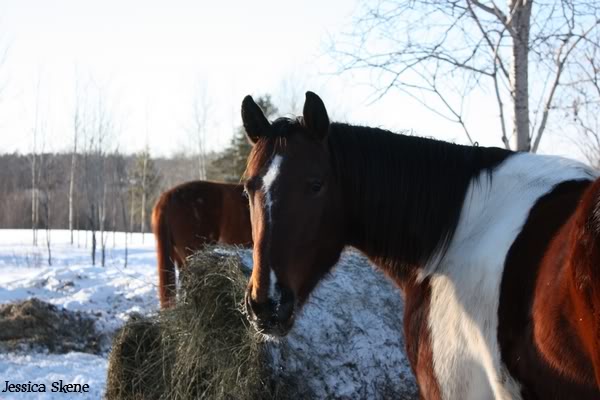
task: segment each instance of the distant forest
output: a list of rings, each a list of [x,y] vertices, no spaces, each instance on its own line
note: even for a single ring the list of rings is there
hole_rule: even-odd
[[[169,158],[153,158],[147,150],[131,155],[106,151],[99,146],[88,146],[86,150],[79,152],[28,154],[0,154],[0,229],[67,229],[101,231],[149,232],[151,212],[155,202],[162,192],[184,182],[201,179],[231,182],[239,182],[246,165],[246,160],[251,148],[242,129],[238,128],[229,145],[224,150],[207,154],[200,152],[176,155]],[[269,117],[273,117],[276,112],[268,95],[260,97],[257,102]]]
[[[169,159],[161,158],[154,159],[144,152],[136,155],[108,154],[101,160],[89,155],[76,154],[76,165],[74,177],[73,206],[73,228],[84,230],[100,229],[100,224],[104,223],[104,230],[129,231],[136,232],[149,231],[151,209],[160,193],[180,183],[198,179],[196,158],[188,156],[177,156]],[[0,229],[32,228],[37,215],[36,228],[69,229],[69,204],[70,172],[73,154],[37,154],[38,167],[35,194],[32,188],[32,155],[8,154],[0,155]],[[206,179],[236,181],[235,173],[222,173],[217,165],[226,163],[214,153],[207,156]],[[33,202],[37,202],[37,210],[32,210]]]

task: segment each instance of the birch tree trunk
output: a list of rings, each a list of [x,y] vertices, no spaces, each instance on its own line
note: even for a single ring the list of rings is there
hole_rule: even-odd
[[[530,133],[529,106],[528,67],[529,44],[530,24],[532,0],[510,0],[509,5],[510,9],[514,11],[510,23],[513,28],[511,31],[512,39],[512,60],[510,74],[511,89],[513,100],[513,137],[514,143],[513,148],[518,151],[529,151],[531,147]]]
[[[131,236],[134,230],[134,223],[135,203],[135,195],[133,187],[131,190],[130,215],[129,222],[129,230]]]
[[[32,152],[31,173],[32,183],[31,196],[32,194],[31,203],[31,220],[32,224],[33,244],[35,246],[37,246],[37,224],[38,220],[37,215],[37,203],[38,199],[37,194],[37,188],[36,171],[37,167],[36,162],[37,161],[35,147],[35,135],[34,137],[34,151]]]
[[[128,238],[129,232],[126,215],[126,199],[124,199],[121,195],[120,197],[121,206],[123,225],[124,223],[125,229],[125,245],[124,264],[124,268],[126,268],[128,263]]]
[[[142,239],[142,243],[144,243],[144,238],[146,230],[146,203],[147,193],[146,195],[147,189],[147,167],[149,154],[147,150],[144,154],[142,176],[142,188],[141,211],[141,225]]]
[[[50,196],[47,190],[45,194],[44,205],[44,209],[46,221],[46,236],[47,258],[48,266],[52,266],[52,262],[51,239],[50,215]]]
[[[73,150],[71,160],[71,165],[68,200],[69,205],[68,216],[68,220],[71,244],[74,243],[73,233],[74,227],[74,188],[75,172],[77,161],[77,149],[79,132],[81,124],[81,118],[80,111],[81,113],[79,81],[76,81],[75,100],[75,106],[73,118]]]
[[[75,172],[76,164],[77,144],[77,140],[75,136],[74,143],[74,147],[71,160],[71,166],[69,187],[68,206],[69,204],[68,216],[68,220],[70,235],[70,243],[73,244],[74,242],[73,232],[74,228],[74,203],[73,199],[74,195],[74,188]]]
[[[92,261],[92,265],[95,266],[96,258],[96,222],[95,207],[93,203],[90,205],[91,209],[91,229],[92,241],[91,239],[92,244],[91,253]]]
[[[100,233],[101,257],[101,266],[103,267],[105,266],[106,250],[105,226],[106,216],[106,198],[107,186],[104,182],[103,186],[101,203],[99,209]]]

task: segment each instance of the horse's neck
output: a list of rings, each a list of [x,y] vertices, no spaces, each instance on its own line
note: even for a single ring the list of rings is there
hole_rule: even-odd
[[[443,251],[451,238],[457,225],[465,194],[472,179],[480,174],[482,170],[491,169],[511,153],[498,149],[490,149],[461,146],[433,140],[396,134],[377,129],[358,127],[340,124],[332,124],[329,142],[335,170],[341,189],[343,200],[348,244],[358,248],[392,275],[398,274],[403,267],[423,265],[439,251]]]

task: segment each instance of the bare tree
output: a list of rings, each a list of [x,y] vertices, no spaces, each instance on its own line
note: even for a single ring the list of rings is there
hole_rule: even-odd
[[[97,87],[94,100],[91,104],[89,113],[85,114],[88,120],[84,125],[85,148],[83,157],[84,169],[83,167],[85,190],[89,209],[87,215],[92,237],[92,264],[96,263],[96,253],[98,242],[96,234],[100,234],[101,260],[101,266],[105,265],[106,232],[107,198],[108,185],[107,172],[107,156],[111,151],[112,140],[116,132],[117,128],[115,124],[113,112],[109,107],[104,88]]]
[[[54,198],[53,194],[60,183],[60,174],[57,168],[57,158],[52,154],[47,154],[41,153],[39,159],[39,177],[38,181],[39,193],[38,197],[42,212],[43,221],[43,225],[45,229],[45,233],[48,265],[52,266],[52,244],[51,246],[52,229],[54,221],[54,216],[51,210]]]
[[[594,47],[589,49],[588,53],[576,61],[579,67],[576,73],[571,76],[568,83],[575,89],[573,97],[566,100],[565,108],[571,111],[569,120],[575,127],[579,134],[575,141],[581,152],[585,157],[590,165],[600,170],[600,52],[600,48]],[[596,43],[600,43],[600,32],[595,39]]]
[[[494,94],[498,109],[499,135],[505,147],[535,152],[545,131],[559,91],[565,89],[561,80],[572,64],[584,50],[599,45],[588,38],[597,31],[600,21],[600,3],[590,0],[552,0],[543,3],[530,0],[509,0],[501,6],[492,0],[415,0],[407,2],[398,0],[381,0],[376,3],[366,2],[348,43],[338,42],[332,50],[341,63],[343,71],[365,69],[372,73],[377,95],[382,96],[395,87],[417,100],[433,112],[461,126],[469,142],[474,143],[475,139],[465,119],[464,100],[477,88]],[[512,135],[507,134],[512,124]]]
[[[147,191],[147,181],[148,169],[149,151],[147,147],[146,149],[142,154],[142,165],[141,188],[141,224],[142,240],[143,242],[146,231],[146,213]]]
[[[36,147],[37,143],[37,131],[34,127],[33,136],[33,147],[30,159],[31,159],[31,218],[32,236],[33,234],[32,243],[35,246],[37,246],[37,239],[38,217],[38,199],[37,192],[38,194],[37,179],[37,151]]]
[[[279,89],[276,94],[275,103],[278,104],[280,109],[289,110],[292,116],[301,114],[303,104],[304,104],[306,81],[302,75],[298,73],[289,73],[279,82]]]
[[[113,248],[115,245],[115,232],[119,226],[118,219],[120,217],[125,235],[125,254],[124,267],[127,267],[128,257],[128,228],[126,212],[127,208],[126,204],[128,192],[128,178],[127,173],[126,158],[117,152],[113,157],[112,174],[112,189],[111,202],[113,206]]]
[[[210,99],[206,87],[202,85],[198,84],[193,97],[191,125],[188,129],[196,159],[198,173],[197,178],[201,180],[206,180],[206,133],[208,125],[208,116],[210,115],[211,107]]]
[[[82,104],[83,98],[81,91],[80,82],[77,77],[75,85],[75,100],[73,116],[73,143],[71,159],[69,187],[68,200],[68,222],[70,234],[70,243],[73,244],[74,216],[74,191],[76,174],[78,150],[78,139],[80,135],[80,131],[82,130],[82,119],[84,119],[81,114],[84,108]]]
[[[129,189],[130,195],[129,199],[130,201],[129,224],[129,231],[131,235],[129,236],[132,236],[134,231],[135,215],[136,194],[135,185],[135,184],[132,178],[129,183]]]
[[[127,208],[126,203],[126,192],[125,194],[121,193],[121,196],[119,196],[120,203],[121,207],[122,217],[123,223],[125,227],[124,238],[125,242],[124,267],[125,268],[127,268],[128,262],[128,235],[129,231],[127,222],[126,209]]]
[[[39,206],[39,190],[38,183],[40,170],[39,165],[39,158],[43,153],[43,147],[40,152],[40,140],[41,130],[45,128],[41,120],[40,99],[41,76],[39,74],[36,86],[33,124],[32,129],[32,150],[30,155],[31,177],[31,214],[32,242],[34,246],[38,245]]]

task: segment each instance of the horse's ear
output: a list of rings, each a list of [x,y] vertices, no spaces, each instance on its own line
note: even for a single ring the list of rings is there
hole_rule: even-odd
[[[248,138],[252,144],[255,144],[260,138],[268,135],[270,128],[270,124],[260,107],[256,104],[250,95],[247,95],[243,100],[241,110],[243,125]]]
[[[317,135],[318,138],[323,139],[325,138],[329,130],[329,120],[325,106],[322,100],[315,93],[308,91],[306,94],[306,98],[303,110],[303,115],[305,126]]]

